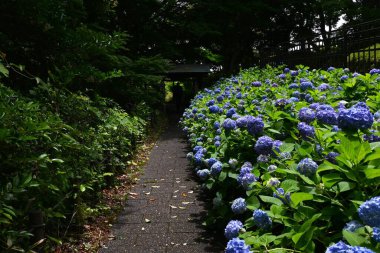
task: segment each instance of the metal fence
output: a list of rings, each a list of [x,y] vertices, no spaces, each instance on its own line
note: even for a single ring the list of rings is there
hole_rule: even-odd
[[[325,37],[318,33],[316,36],[282,43],[273,48],[268,50],[264,50],[260,52],[260,63],[263,67],[267,64],[274,65],[286,64],[290,67],[300,64],[309,66],[312,68],[328,68],[329,66],[342,67],[346,67],[353,71],[366,72],[372,68],[380,68],[380,19],[374,21],[358,24],[353,26],[340,29],[327,33]]]

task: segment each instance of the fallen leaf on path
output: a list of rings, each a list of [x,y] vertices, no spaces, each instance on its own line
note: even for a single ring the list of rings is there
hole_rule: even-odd
[[[171,208],[176,209],[178,207],[171,205],[169,205]]]
[[[152,221],[148,219],[145,219],[146,224],[147,223],[150,223]]]

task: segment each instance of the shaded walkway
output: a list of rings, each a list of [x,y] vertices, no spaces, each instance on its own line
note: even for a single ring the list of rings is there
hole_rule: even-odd
[[[192,170],[186,158],[187,146],[180,130],[177,126],[178,117],[173,117],[168,128],[152,150],[149,161],[144,168],[144,173],[140,178],[138,184],[133,187],[124,210],[113,228],[113,233],[115,240],[110,241],[100,252],[104,253],[115,252],[142,253],[153,252],[158,253],[163,252],[167,253],[196,252],[223,252],[222,245],[224,244],[223,240],[213,240],[210,232],[205,231],[201,224],[205,213],[205,204],[202,200],[202,191],[194,179]]]

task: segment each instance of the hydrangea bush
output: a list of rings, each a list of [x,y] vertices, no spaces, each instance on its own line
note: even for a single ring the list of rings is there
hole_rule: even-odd
[[[295,70],[268,67],[264,69],[253,68],[241,71],[239,75],[218,81],[215,86],[198,93],[184,113],[181,123],[194,150],[186,156],[191,160],[202,183],[215,197],[205,224],[224,230],[226,238],[226,252],[263,252],[269,250],[276,252],[380,252],[380,141],[379,127],[380,123],[380,73],[374,71],[364,74],[352,73],[345,69],[331,67],[326,70],[311,70],[301,65]]]

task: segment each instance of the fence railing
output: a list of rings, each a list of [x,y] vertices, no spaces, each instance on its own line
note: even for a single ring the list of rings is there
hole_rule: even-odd
[[[281,43],[273,48],[260,51],[260,64],[263,66],[267,64],[274,65],[286,64],[290,67],[300,64],[306,65],[312,68],[328,68],[329,66],[342,67],[348,67],[351,71],[366,72],[372,68],[379,68],[380,64],[380,19],[374,21],[358,24],[353,26],[335,30],[323,36],[320,33],[313,37],[304,38],[287,42]]]

